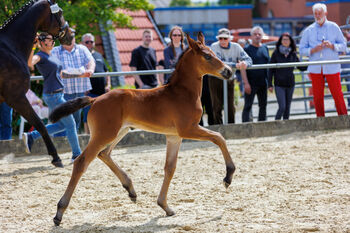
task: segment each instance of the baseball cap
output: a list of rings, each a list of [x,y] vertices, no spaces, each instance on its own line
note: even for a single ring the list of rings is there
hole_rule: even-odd
[[[222,38],[229,38],[229,40],[232,40],[233,38],[233,36],[231,36],[230,31],[226,28],[221,28],[220,30],[219,28],[218,35],[216,37],[217,39]]]

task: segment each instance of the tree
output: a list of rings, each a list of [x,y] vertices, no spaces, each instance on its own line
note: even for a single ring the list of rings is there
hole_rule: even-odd
[[[191,0],[172,0],[170,4],[170,6],[188,6],[192,5]]]
[[[111,29],[115,26],[122,27],[128,27],[132,28],[134,27],[131,22],[132,18],[116,10],[119,9],[125,9],[133,11],[138,10],[151,10],[154,5],[149,4],[147,0],[57,0],[58,5],[63,9],[65,18],[74,29],[75,27],[77,36],[81,35],[87,32],[90,32],[94,34],[100,34],[98,27],[98,23],[102,23],[106,30]],[[19,0],[15,1],[11,0],[0,0],[0,25],[25,4],[29,1],[27,0]],[[106,22],[113,22],[112,26]]]

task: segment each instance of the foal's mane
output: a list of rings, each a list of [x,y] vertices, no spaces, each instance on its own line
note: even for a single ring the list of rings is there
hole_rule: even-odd
[[[16,19],[31,6],[36,2],[40,0],[32,0],[28,2],[24,5],[7,19],[0,27],[0,32],[3,28],[4,30],[10,23]]]

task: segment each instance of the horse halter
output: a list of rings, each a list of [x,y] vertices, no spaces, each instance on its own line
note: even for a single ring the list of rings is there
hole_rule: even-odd
[[[66,32],[66,28],[69,28],[69,25],[67,21],[66,20],[63,26],[62,23],[58,15],[59,12],[63,10],[58,6],[58,4],[57,3],[53,4],[50,0],[47,0],[50,5],[50,8],[51,12],[55,17],[55,18],[59,25],[59,32],[57,36],[53,36],[53,38],[54,40],[63,38],[65,36]]]

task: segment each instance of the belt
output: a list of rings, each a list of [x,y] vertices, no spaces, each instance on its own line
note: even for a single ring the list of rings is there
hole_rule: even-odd
[[[52,94],[59,93],[63,92],[63,88],[59,89],[58,89],[47,94]]]

